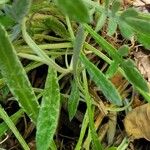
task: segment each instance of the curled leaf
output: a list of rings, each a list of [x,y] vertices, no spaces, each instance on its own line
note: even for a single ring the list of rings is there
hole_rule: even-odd
[[[132,137],[133,139],[137,139],[144,138],[150,141],[150,125],[149,127],[150,121],[150,115],[149,117],[150,111],[150,104],[148,103],[149,104],[145,104],[141,106],[137,107],[127,114],[127,115],[124,121],[125,128],[128,135]]]

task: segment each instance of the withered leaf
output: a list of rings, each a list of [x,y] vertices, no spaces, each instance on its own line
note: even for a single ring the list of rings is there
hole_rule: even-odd
[[[145,54],[141,51],[138,52],[137,51],[134,55],[134,58],[137,66],[139,70],[144,77],[144,78],[148,79],[148,82],[150,82],[150,55]]]
[[[127,134],[134,139],[137,139],[144,138],[150,141],[150,105],[149,103],[147,104],[142,105],[138,107],[137,107],[130,112],[129,112],[125,118],[124,123]]]

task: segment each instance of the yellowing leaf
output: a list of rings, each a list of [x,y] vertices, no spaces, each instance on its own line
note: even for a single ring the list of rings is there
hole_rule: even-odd
[[[133,138],[133,139],[137,139],[144,138],[150,141],[150,125],[149,127],[150,123],[150,115],[149,117],[150,111],[150,104],[148,103],[149,104],[145,104],[141,106],[137,107],[127,114],[127,115],[124,122],[125,127],[127,134]]]

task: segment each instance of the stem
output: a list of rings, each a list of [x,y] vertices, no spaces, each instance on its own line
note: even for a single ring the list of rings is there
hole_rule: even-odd
[[[75,38],[73,30],[71,24],[70,20],[68,16],[66,16],[66,20],[68,28],[69,33],[70,33],[71,39],[73,42]]]
[[[87,79],[85,70],[83,70],[83,82],[84,90],[85,98],[87,106],[88,113],[89,123],[91,134],[92,139],[94,144],[93,145],[95,150],[103,150],[103,148],[100,142],[97,134],[95,128],[93,114],[94,112],[92,110],[92,105],[91,98],[89,94],[88,87]]]
[[[56,64],[53,60],[49,58],[49,57],[45,52],[41,50],[39,46],[33,41],[26,31],[26,24],[25,26],[26,19],[24,19],[22,23],[22,31],[23,37],[26,42],[32,50],[46,62],[46,64],[47,64],[52,67],[54,68],[59,72],[63,73],[70,72],[71,69],[69,68],[70,69],[65,69]]]
[[[86,111],[82,125],[82,126],[79,139],[76,145],[75,150],[80,150],[81,148],[82,142],[85,135],[86,130],[88,125],[89,119],[88,118],[87,111]]]
[[[26,150],[30,150],[30,149],[25,141],[17,129],[12,121],[2,107],[0,105],[0,115],[4,121],[12,131],[20,143],[22,147]]]

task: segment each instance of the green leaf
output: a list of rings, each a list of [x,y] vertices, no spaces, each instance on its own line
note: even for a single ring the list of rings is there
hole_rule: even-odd
[[[73,19],[78,21],[79,22],[89,22],[90,18],[89,15],[88,10],[82,0],[75,0],[77,1],[71,0],[56,0],[57,4],[63,12]]]
[[[123,36],[124,37],[127,39],[131,40],[132,36],[133,38],[134,33],[133,29],[125,22],[122,20],[120,20],[118,24],[119,24],[119,28],[121,32],[121,33]]]
[[[15,125],[8,115],[2,107],[0,105],[0,115],[1,117],[7,125],[12,131],[20,143],[23,149],[28,150],[30,150],[29,146],[27,144],[24,139],[21,135],[19,131],[17,129]]]
[[[121,4],[120,0],[117,0],[113,1],[113,2],[111,10],[113,15],[115,15],[118,10],[119,12],[120,6],[121,8]]]
[[[59,115],[60,109],[60,97],[59,86],[58,81],[57,74],[56,70],[50,67],[49,68],[45,86],[42,102],[40,109],[37,123],[36,142],[37,150],[46,150],[49,148],[50,144],[52,141],[57,127]]]
[[[108,31],[107,35],[112,36],[116,31],[117,27],[117,23],[114,17],[110,17],[108,23]]]
[[[74,80],[72,83],[72,87],[70,96],[68,102],[68,109],[70,122],[72,120],[76,113],[79,102],[79,98],[80,98],[79,94],[79,90],[76,82]]]
[[[9,118],[13,121],[14,124],[17,124],[18,120],[22,117],[23,113],[23,110],[21,109],[18,111]],[[0,124],[0,137],[4,135],[7,131],[9,128],[5,122],[4,122]]]
[[[0,16],[0,24],[4,26],[6,28],[8,28],[14,25],[15,22],[14,21],[11,17],[7,16]]]
[[[80,53],[80,52],[82,49],[83,45],[85,41],[84,30],[82,25],[80,25],[78,29],[76,37],[74,42],[73,49],[73,68],[74,74],[76,77],[77,65],[78,61]]]
[[[1,0],[0,3],[0,5],[4,4],[10,1],[8,0]]]
[[[150,37],[150,27],[149,29],[150,25],[150,20],[146,20],[133,17],[127,17],[126,19],[125,17],[125,22],[133,28],[138,31],[143,33],[144,34],[149,35]]]
[[[59,36],[64,38],[67,39],[69,38],[69,36],[68,32],[65,27],[63,23],[59,21],[56,17],[52,16],[49,16],[49,18],[45,20],[45,22],[46,26],[52,30],[52,31],[56,33],[56,35],[60,35]]]
[[[85,66],[85,67],[93,80],[94,80],[97,85],[101,90],[107,99],[112,103],[120,106],[121,104],[122,106],[122,101],[120,96],[114,85],[110,82],[102,72],[94,65],[82,54],[80,56],[82,62]]]
[[[15,97],[18,101],[20,105],[31,119],[32,119],[35,123],[38,115],[39,108],[39,106],[35,95],[27,76],[25,71],[22,65],[17,56],[16,52],[10,42],[8,38],[8,36],[4,28],[0,25],[0,65],[1,73],[5,80],[10,90]]]
[[[121,67],[123,70],[125,74],[127,79],[128,79],[131,84],[132,82],[132,85],[136,88],[138,88],[142,90],[142,91],[149,92],[149,89],[147,83],[140,73],[135,66],[132,60],[128,59],[129,60],[124,61],[121,63]]]
[[[95,107],[92,107],[92,101],[91,97],[89,93],[87,78],[86,72],[84,69],[83,74],[83,83],[84,91],[85,99],[87,106],[88,113],[89,123],[90,131],[92,139],[92,144],[93,148],[91,149],[98,150],[103,150],[103,147],[100,141],[99,142],[99,138],[96,132],[94,121],[94,110],[93,108]]]
[[[113,61],[110,65],[110,66],[107,71],[106,73],[106,77],[109,78],[114,77],[112,76],[116,73],[119,66],[119,63],[115,61]]]
[[[94,31],[89,25],[85,24],[84,25],[85,29],[87,30],[99,45],[111,56],[114,60],[120,62],[118,61],[122,61],[122,59],[119,54],[118,54],[116,49],[108,42],[101,36]]]
[[[104,3],[105,9],[108,10],[110,5],[111,0],[110,2],[110,0],[105,0]]]
[[[124,19],[128,17],[133,17],[133,18],[138,16],[139,15],[137,11],[133,8],[128,8],[125,12],[124,10],[120,17],[123,19]]]
[[[146,47],[144,48],[150,49],[150,36],[147,35],[140,32],[138,33],[137,34],[137,40],[144,46]]]
[[[97,22],[95,30],[97,32],[101,30],[101,29],[104,25],[106,21],[107,17],[106,13],[104,11],[100,16]]]
[[[15,0],[13,4],[11,9],[11,13],[12,17],[17,21],[15,22],[19,22],[28,14],[31,4],[31,0]]]
[[[125,45],[121,46],[118,50],[119,54],[122,56],[127,56],[129,52],[129,48],[128,45]]]

